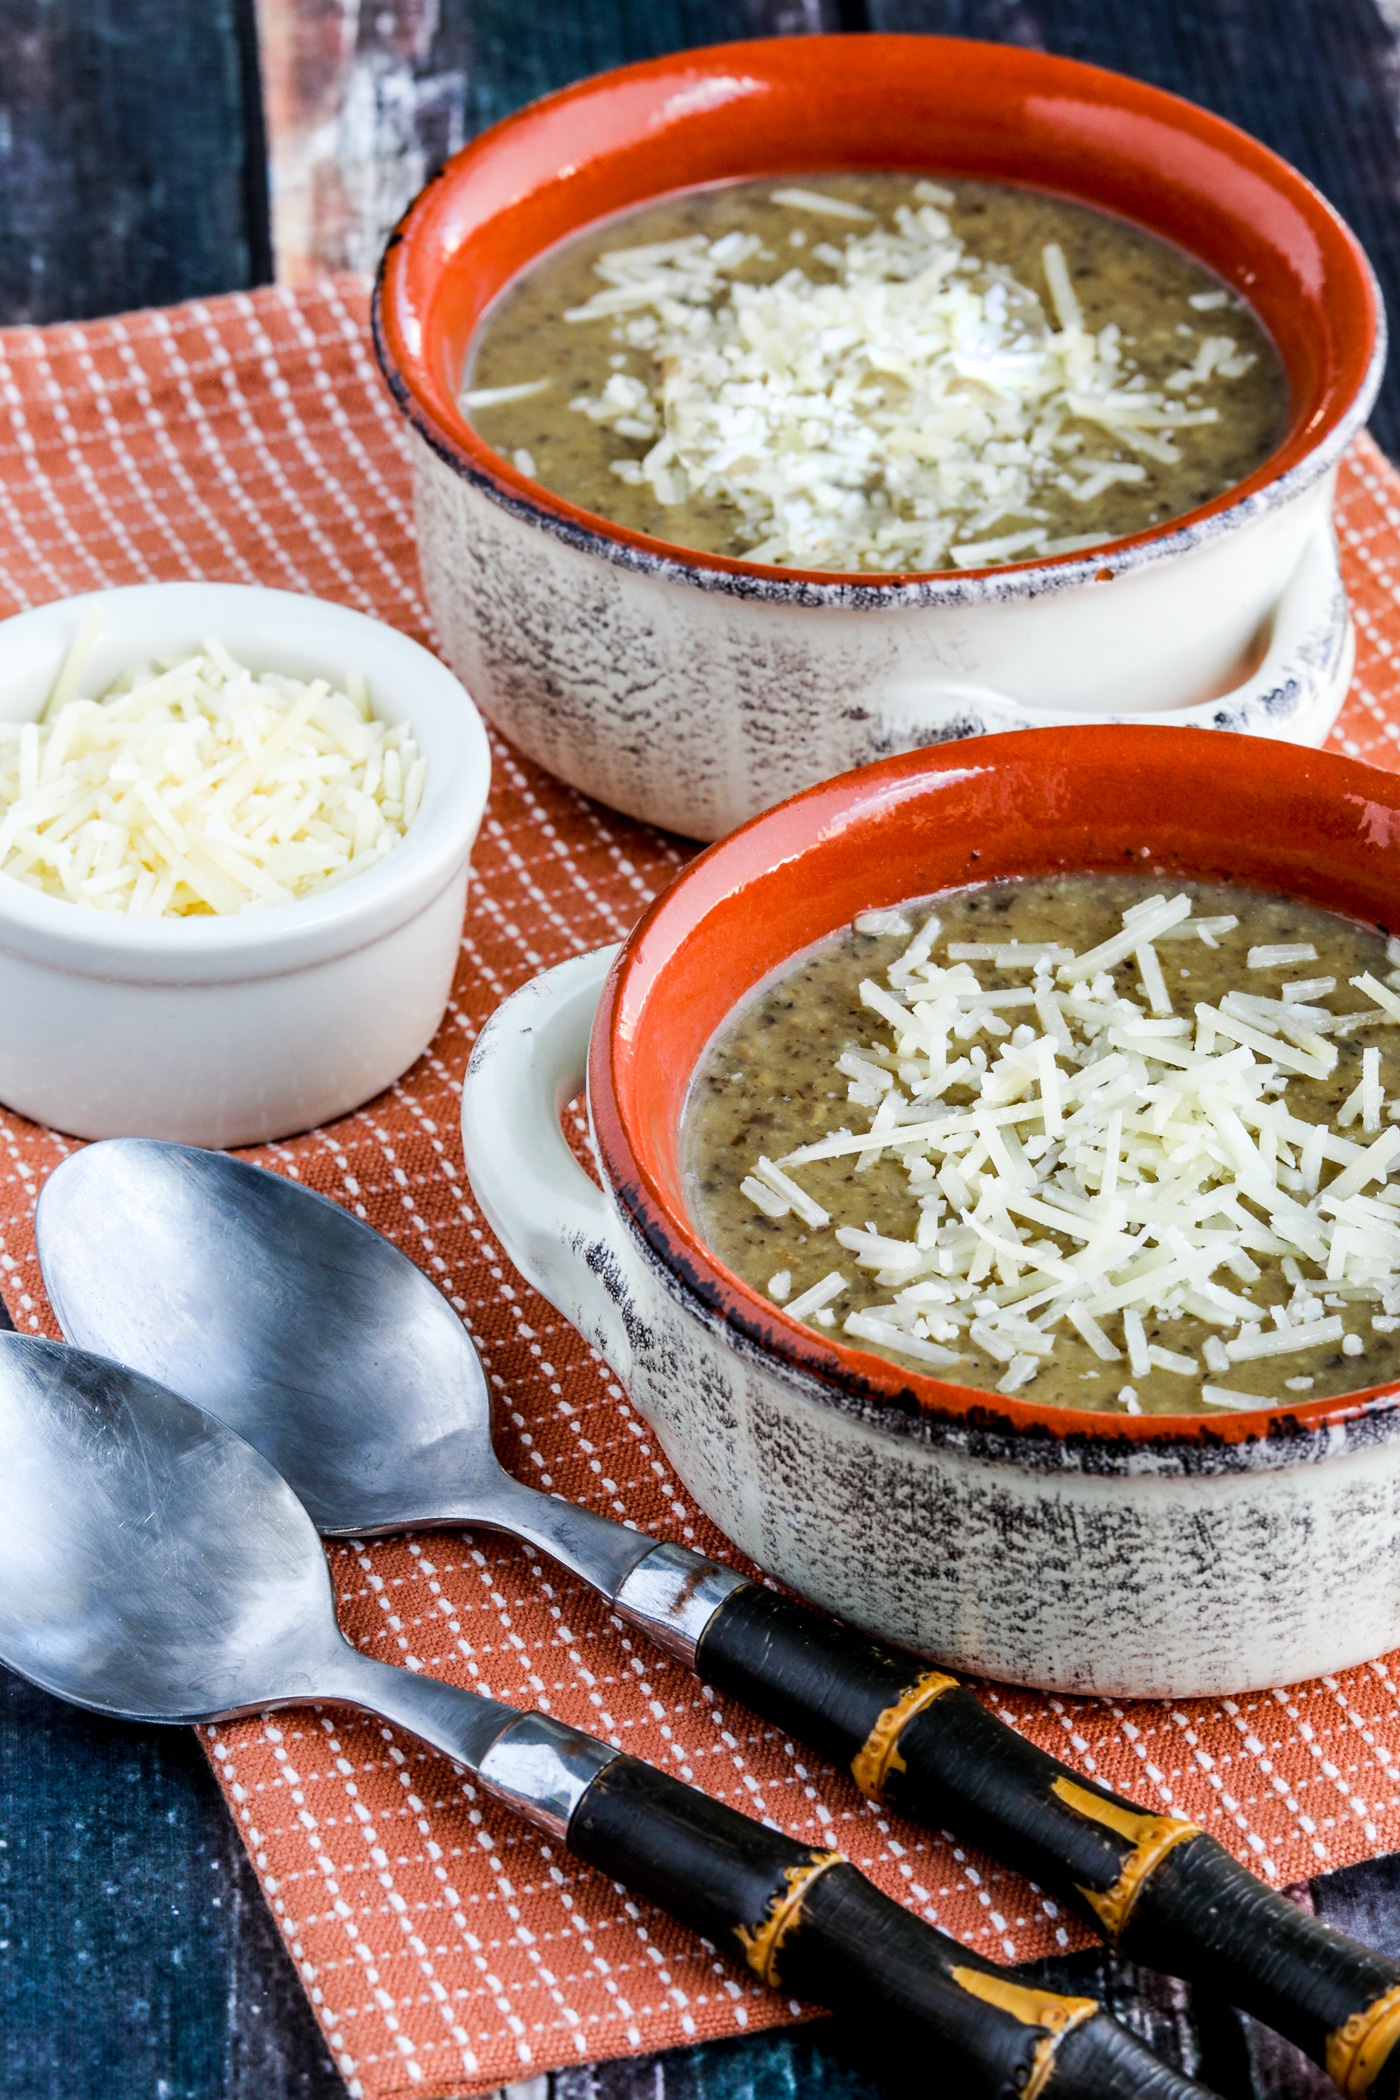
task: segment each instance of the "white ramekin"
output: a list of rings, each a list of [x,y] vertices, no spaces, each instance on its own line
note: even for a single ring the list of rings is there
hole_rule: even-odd
[[[390,722],[409,721],[427,767],[423,802],[407,837],[378,865],[329,891],[288,905],[219,918],[138,920],[86,910],[0,875],[0,1100],[27,1117],[81,1137],[148,1135],[219,1148],[278,1139],[342,1114],[380,1091],[420,1055],[441,1021],[458,953],[470,854],[489,789],[490,756],[483,724],[461,683],[426,650],[396,630],[343,606],[259,586],[158,582],[49,603],[0,623],[0,720],[32,720],[40,714],[66,651],[94,603],[104,619],[79,692],[95,696],[129,663],[192,649],[213,634],[248,666],[343,683],[353,670],[364,674],[374,711]]]

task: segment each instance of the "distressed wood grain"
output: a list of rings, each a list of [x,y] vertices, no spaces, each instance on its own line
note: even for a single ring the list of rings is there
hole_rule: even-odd
[[[264,282],[272,275],[265,192],[265,159],[251,0],[0,0],[0,323],[81,318]]]
[[[758,35],[800,33],[841,27],[840,0],[597,0],[585,7],[564,7],[551,0],[257,0],[270,146],[273,236],[279,277],[300,284],[328,270],[373,269],[394,222],[434,169],[469,137],[522,104],[583,75],[687,45]]]
[[[140,2100],[346,2100],[299,1982],[193,1731],[107,1722],[64,1705],[0,1668],[0,2090],[8,2100],[71,2100],[81,2094]]]

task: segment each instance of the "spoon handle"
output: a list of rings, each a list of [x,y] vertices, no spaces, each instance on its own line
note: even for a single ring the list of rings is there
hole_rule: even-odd
[[[1060,1996],[974,1954],[886,1897],[837,1854],[807,1847],[545,1713],[516,1711],[452,1685],[369,1658],[342,1642],[323,1692],[395,1721],[472,1770],[484,1790],[585,1861],[646,1896],[736,1960],[743,1958],[767,1985],[868,2021],[874,2010],[896,2051],[927,2065],[930,2042],[963,2073],[962,2089],[985,2100],[1020,2100],[1049,2093],[1056,2100],[1200,2100],[1203,2089],[1166,2068],[1091,1999]]]
[[[1324,2067],[1349,2100],[1394,2092],[1400,2067],[1400,1965],[1329,1928],[1268,1887],[1196,1826],[1118,1797],[1025,1740],[951,1676],[754,1583],[730,1588],[693,1631],[690,1663],[700,1677],[851,1771],[863,1793],[930,1827],[954,1830],[1064,1902],[1127,1958],[1203,1984],[1291,2039]]]
[[[1042,2094],[1056,2100],[1200,2100],[1203,2089],[1167,2068],[1091,1999],[1060,1996],[973,1954],[884,1895],[836,1853],[804,1846],[660,1771],[540,1714],[525,1714],[501,1735],[478,1767],[482,1783],[510,1806],[565,1843],[575,1855],[647,1897],[754,1971],[770,1987],[878,2025],[883,2041],[901,2058],[927,2067],[931,2042],[950,2084],[987,2100]]]

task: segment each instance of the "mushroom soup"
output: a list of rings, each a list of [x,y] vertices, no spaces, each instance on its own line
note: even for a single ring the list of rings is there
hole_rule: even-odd
[[[469,354],[462,405],[487,442],[545,488],[614,523],[690,549],[809,569],[903,573],[982,567],[1073,552],[1143,531],[1216,498],[1258,468],[1284,436],[1288,396],[1280,358],[1246,303],[1188,254],[1118,217],[1027,188],[876,171],[712,186],[663,199],[569,239],[525,270],[484,319]]]
[[[712,1041],[690,1087],[682,1131],[689,1197],[700,1234],[736,1275],[814,1331],[936,1377],[1052,1405],[1137,1413],[1197,1413],[1331,1396],[1400,1379],[1400,945],[1380,930],[1281,895],[1160,876],[1075,875],[1002,881],[863,916],[761,985]]]

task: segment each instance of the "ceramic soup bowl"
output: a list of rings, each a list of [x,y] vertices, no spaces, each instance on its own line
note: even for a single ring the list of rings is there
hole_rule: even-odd
[[[1218,117],[1136,81],[1033,50],[923,36],[793,37],[691,51],[594,78],[530,107],[477,139],[417,199],[389,245],[377,289],[376,336],[382,367],[411,430],[422,576],[446,654],[486,713],[524,750],[571,783],[634,815],[710,839],[803,786],[883,755],[998,728],[1140,716],[1320,743],[1345,693],[1352,643],[1329,517],[1337,462],[1373,401],[1383,358],[1380,299],[1361,248],[1325,201],[1293,168]],[[811,573],[685,550],[603,521],[533,483],[471,429],[457,401],[471,336],[493,298],[537,256],[590,223],[671,191],[731,179],[870,166],[902,167],[1037,186],[1119,214],[1190,250],[1251,301],[1280,349],[1292,394],[1287,436],[1259,471],[1202,508],[1090,553],[955,574],[889,577]]]
[[[696,1500],[740,1548],[807,1597],[890,1639],[967,1670],[1059,1690],[1133,1696],[1219,1695],[1320,1674],[1375,1656],[1400,1640],[1400,1395],[1394,1387],[1249,1412],[1137,1417],[1057,1408],[922,1376],[795,1320],[738,1279],[698,1238],[683,1184],[677,1141],[688,1085],[711,1037],[755,984],[861,911],[996,877],[1133,866],[1284,891],[1372,922],[1392,924],[1400,875],[1400,776],[1283,744],[1230,738],[1217,751],[1186,730],[1084,727],[1013,734],[890,759],[805,792],[702,854],[651,907],[622,949],[572,959],[508,999],[481,1038],[464,1094],[465,1161],[480,1204],[517,1267],[604,1353]],[[558,1112],[581,1086],[586,1067],[602,1189],[586,1175],[563,1140]]]

